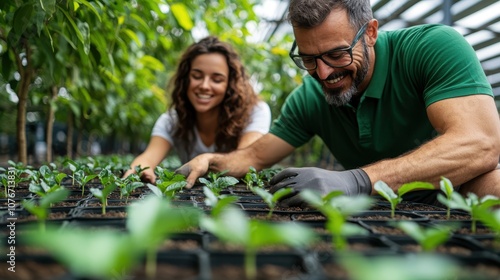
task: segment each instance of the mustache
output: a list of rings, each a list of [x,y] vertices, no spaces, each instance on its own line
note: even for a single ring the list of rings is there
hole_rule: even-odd
[[[330,74],[327,78],[323,79],[322,79],[318,76],[317,72],[314,72],[311,76],[317,80],[317,81],[322,82],[329,80],[332,80],[337,78],[341,76],[347,76],[352,74],[352,71],[346,70],[346,71],[334,73]]]

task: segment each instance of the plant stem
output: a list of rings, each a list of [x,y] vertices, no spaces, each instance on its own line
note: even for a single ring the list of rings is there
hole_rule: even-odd
[[[247,248],[245,252],[245,261],[244,259],[245,267],[245,272],[247,280],[252,280],[256,278],[257,271],[256,264],[256,250],[253,248]]]
[[[153,279],[155,278],[156,270],[156,251],[154,247],[149,249],[148,249],[146,257],[146,275],[148,279]]]

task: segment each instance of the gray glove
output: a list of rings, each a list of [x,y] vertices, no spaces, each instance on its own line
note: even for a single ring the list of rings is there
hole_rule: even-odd
[[[284,198],[280,201],[280,205],[285,207],[292,206],[299,206],[303,205],[303,201],[298,194],[302,190],[309,189],[318,191],[321,195],[325,195],[333,191],[341,191],[346,195],[352,196],[359,194],[371,194],[372,188],[370,179],[366,172],[361,169],[355,169],[343,171],[331,171],[323,169],[311,167],[312,168],[288,168],[275,175],[270,181],[270,192],[273,193],[284,187],[290,187],[295,191],[289,196]]]

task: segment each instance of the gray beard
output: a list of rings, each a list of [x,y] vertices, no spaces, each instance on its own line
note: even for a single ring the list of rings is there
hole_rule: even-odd
[[[333,105],[338,107],[343,106],[349,103],[353,96],[359,93],[357,89],[362,82],[365,78],[368,72],[369,66],[368,48],[366,46],[363,41],[364,59],[362,65],[362,67],[355,78],[351,86],[344,92],[340,89],[331,89],[324,87],[322,83],[322,87],[325,97],[326,102],[330,105]],[[315,77],[319,81],[320,81],[316,74]]]

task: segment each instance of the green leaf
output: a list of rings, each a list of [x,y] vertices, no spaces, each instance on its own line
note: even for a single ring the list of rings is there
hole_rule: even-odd
[[[194,27],[194,25],[193,21],[192,21],[188,11],[186,5],[182,3],[175,3],[170,6],[172,13],[179,24],[184,30],[189,31]]]
[[[434,185],[431,184],[427,182],[422,182],[416,181],[418,182],[414,182],[403,184],[398,190],[398,195],[401,197],[405,194],[411,191],[418,190],[431,190],[435,189]]]
[[[137,247],[140,243],[133,242],[132,238],[126,234],[115,231],[99,229],[86,230],[79,228],[70,228],[49,228],[45,231],[27,231],[27,237],[22,237],[27,243],[34,247],[43,248],[49,251],[56,259],[67,267],[76,277],[81,278],[113,279],[118,275],[123,275],[134,267],[142,257],[142,253]]]
[[[101,20],[101,18],[98,11],[96,10],[94,6],[87,1],[83,0],[75,0],[75,2],[76,2],[87,7],[89,9],[95,14],[100,22]],[[44,0],[40,0],[42,1]]]
[[[60,10],[65,16],[72,27],[73,30],[80,42],[84,44],[84,37],[82,33],[80,31],[78,27],[71,16],[65,10],[59,6],[57,6]]]
[[[49,16],[53,14],[56,10],[56,0],[39,0],[41,6],[43,10],[49,14]]]
[[[28,27],[32,24],[31,19],[33,17],[34,9],[34,4],[33,2],[29,2],[18,8],[14,14],[13,23],[13,31],[18,35],[20,35],[25,32]]]
[[[182,231],[190,227],[197,225],[201,213],[198,209],[190,207],[184,207],[180,208],[172,207],[168,201],[154,195],[150,195],[141,201],[135,202],[130,205],[127,210],[128,216],[126,223],[126,227],[135,241],[146,249],[152,248],[159,245],[164,239],[168,238],[169,234]]]
[[[385,182],[381,181],[377,181],[374,186],[374,188],[377,192],[380,195],[390,202],[391,201],[397,198],[398,196]]]
[[[454,192],[454,188],[450,180],[444,177],[441,177],[440,184],[440,189],[445,193],[447,197],[450,197],[452,192]]]

